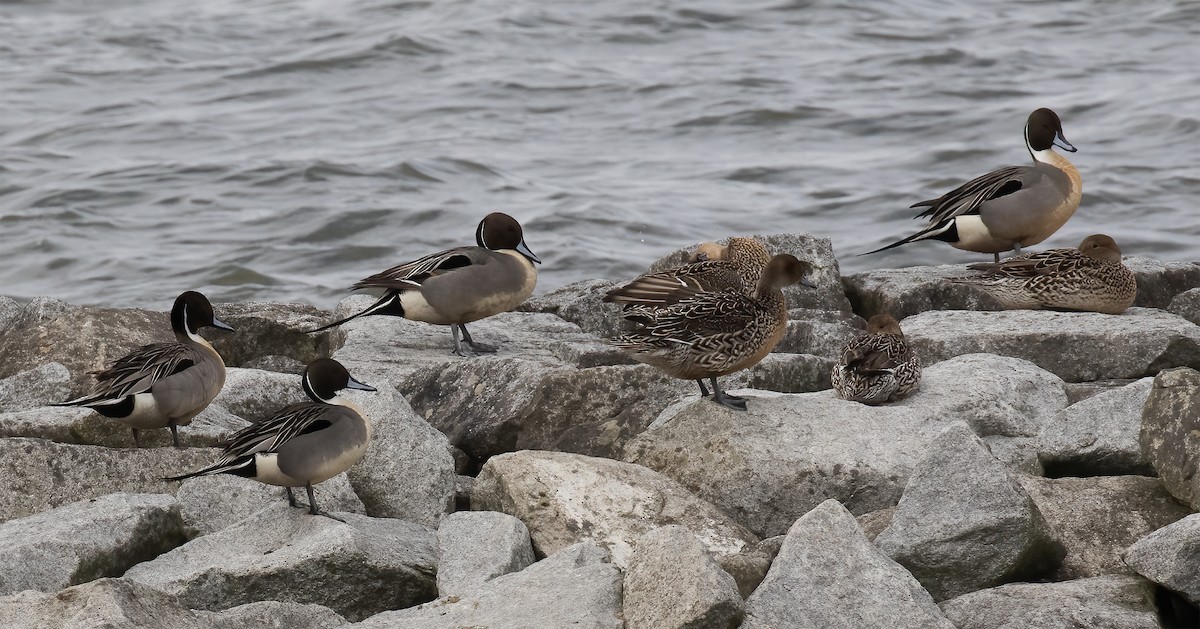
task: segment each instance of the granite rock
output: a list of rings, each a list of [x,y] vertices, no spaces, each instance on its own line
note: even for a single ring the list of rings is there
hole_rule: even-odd
[[[1085,627],[1089,629],[1160,629],[1155,607],[1155,596],[1153,584],[1136,576],[1109,575],[1056,583],[1024,583],[1010,584],[968,593],[940,604],[947,617],[960,629],[1075,629]]]
[[[1180,594],[1193,605],[1200,606],[1200,513],[1196,513],[1155,531],[1140,539],[1130,546],[1125,555],[1125,561],[1133,570],[1155,582]]]
[[[1143,409],[1139,442],[1141,453],[1148,461],[1171,494],[1196,511],[1200,511],[1200,441],[1197,437],[1200,433],[1200,372],[1193,369],[1173,369],[1158,374],[1154,379],[1152,388]]]
[[[523,570],[535,561],[528,528],[519,519],[503,513],[487,511],[453,513],[445,518],[438,529],[439,559],[437,578],[439,596],[469,595],[485,583],[497,577]]]
[[[1152,378],[1144,378],[1125,386],[1100,393],[1065,408],[1046,424],[1038,438],[1038,457],[1047,474],[1053,476],[1119,475],[1124,474],[1152,475],[1153,469],[1141,452],[1138,440],[1141,424],[1142,410],[1152,386]]]
[[[252,479],[226,474],[190,478],[182,481],[177,493],[181,515],[188,538],[206,535],[231,526],[267,508],[287,503],[285,488],[264,484]],[[362,502],[354,493],[347,476],[343,473],[315,486],[314,491],[320,510],[330,512],[366,513]],[[308,506],[305,489],[299,488],[294,491],[298,504]]]
[[[624,580],[624,616],[628,626],[662,629],[735,629],[740,625],[744,612],[744,603],[733,577],[724,571],[709,555],[707,550],[685,526],[665,526],[650,531],[637,540],[629,559]]]

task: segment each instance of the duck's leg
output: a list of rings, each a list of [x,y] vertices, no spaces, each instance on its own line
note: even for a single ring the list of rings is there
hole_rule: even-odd
[[[1000,261],[1000,256],[998,252],[996,253],[994,253],[994,263],[999,263]]]
[[[746,403],[745,399],[737,396],[728,395],[721,390],[714,376],[710,380],[713,386],[714,393],[713,400],[719,404],[738,411],[746,411]]]
[[[696,382],[699,386],[701,393],[702,397],[709,397],[711,394],[705,385],[703,379],[697,379]]]
[[[458,324],[458,326],[461,330],[465,341],[476,353],[493,353],[498,350],[498,346],[474,342],[464,324]]]
[[[1013,249],[1016,255],[1018,256],[1023,255],[1023,250],[1020,243],[1018,242],[1019,243],[1014,243],[1014,245]]]
[[[345,523],[345,521],[324,511],[319,510],[316,503],[313,487],[311,483],[306,483],[306,489],[310,505],[310,515],[321,515]]]
[[[290,507],[296,507],[300,506],[296,501],[294,494],[291,487],[285,487],[286,492],[288,499]]]
[[[451,328],[454,347],[452,354],[462,357],[466,356],[462,352],[459,336],[459,326],[456,324],[451,324]]]
[[[181,447],[179,441],[177,429],[177,425],[172,421],[168,424],[172,434],[172,442],[174,447],[179,448]]]
[[[135,443],[135,447],[140,447],[140,443],[139,432],[138,428],[134,427],[132,429],[133,438]]]

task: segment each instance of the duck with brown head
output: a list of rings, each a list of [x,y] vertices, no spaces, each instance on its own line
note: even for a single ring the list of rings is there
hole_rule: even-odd
[[[838,363],[830,374],[833,388],[842,399],[870,405],[875,405],[904,398],[919,389],[921,377],[921,366],[918,358],[908,345],[899,324],[892,316],[885,314],[875,314],[868,322],[866,333],[846,344]]]
[[[1110,236],[1097,234],[1086,237],[1077,248],[1052,249],[1011,258],[998,263],[972,264],[967,268],[983,272],[975,276],[952,278],[956,282],[979,286],[1008,309],[1055,309],[1120,314],[1133,304],[1137,293],[1137,283],[1134,274],[1122,262],[1121,250]]]
[[[630,352],[635,360],[651,365],[676,378],[698,381],[703,396],[710,395],[703,380],[708,379],[713,386],[713,401],[735,410],[746,411],[746,400],[721,391],[716,378],[753,366],[774,349],[786,331],[788,309],[781,288],[798,283],[811,287],[816,286],[808,277],[812,267],[787,253],[772,257],[751,291],[711,290],[679,282],[670,291],[663,287],[661,303],[627,304],[622,317],[634,324],[636,330],[612,340],[615,345]]]
[[[937,198],[916,203],[912,207],[929,207],[915,218],[929,218],[929,224],[918,233],[862,255],[878,252],[921,240],[941,240],[961,250],[993,254],[999,262],[999,253],[1037,244],[1051,236],[1071,217],[1079,205],[1082,193],[1081,176],[1071,162],[1055,151],[1055,146],[1071,153],[1078,150],[1065,138],[1059,116],[1051,109],[1041,108],[1031,113],[1025,127],[1025,143],[1034,165],[1004,167],[980,176]]]
[[[358,313],[310,331],[318,332],[367,315],[386,315],[451,327],[454,354],[463,356],[458,334],[476,352],[496,352],[496,347],[474,342],[464,324],[515,309],[533,292],[537,279],[535,264],[542,262],[524,242],[521,224],[506,214],[495,212],[481,219],[476,231],[477,245],[446,250],[388,269],[359,281],[350,289],[379,288],[385,291],[375,303]]]
[[[115,361],[102,370],[94,372],[97,382],[91,394],[57,405],[90,407],[102,415],[122,422],[132,427],[135,445],[139,445],[139,429],[170,428],[174,446],[179,447],[178,426],[187,425],[215,398],[223,386],[226,374],[224,362],[209,342],[199,335],[201,328],[210,327],[232,331],[231,327],[216,319],[211,304],[205,296],[195,291],[186,291],[176,299],[170,315],[171,327],[178,342],[152,344],[141,347]]]

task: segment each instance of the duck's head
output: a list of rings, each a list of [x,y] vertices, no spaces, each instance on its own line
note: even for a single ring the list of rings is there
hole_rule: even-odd
[[[1122,254],[1120,249],[1114,239],[1106,235],[1099,234],[1089,236],[1082,241],[1078,247],[1085,257],[1113,262],[1120,262],[1122,258]]]
[[[904,336],[898,322],[895,318],[887,314],[876,314],[869,319],[867,323],[867,334],[886,334]]]
[[[1027,145],[1032,155],[1056,146],[1070,152],[1078,151],[1064,136],[1060,118],[1053,110],[1046,108],[1040,108],[1031,113],[1027,121],[1025,132]]]
[[[376,389],[353,378],[342,364],[335,360],[327,358],[320,358],[311,362],[306,366],[302,380],[302,385],[305,392],[313,401],[328,403],[336,397],[338,391],[346,389],[354,389],[368,391],[376,391]]]
[[[789,285],[800,284],[812,288],[817,288],[816,284],[809,276],[813,269],[812,265],[789,254],[779,254],[771,258],[762,274],[757,291],[760,296],[772,291],[779,290]]]
[[[517,251],[532,262],[540,264],[541,260],[528,247],[523,239],[523,231],[521,225],[512,217],[504,213],[494,212],[484,217],[477,226],[476,237],[477,245],[491,250],[512,249]]]
[[[178,337],[188,337],[194,340],[199,338],[198,333],[201,328],[208,327],[214,327],[229,331],[234,331],[232,327],[215,318],[212,306],[208,299],[201,293],[194,291],[185,291],[176,298],[171,313],[171,320],[172,328]]]

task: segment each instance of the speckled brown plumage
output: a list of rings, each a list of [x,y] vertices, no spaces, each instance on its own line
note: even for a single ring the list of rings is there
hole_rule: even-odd
[[[920,361],[908,345],[897,321],[889,315],[880,314],[872,317],[868,323],[867,333],[851,341],[843,350],[841,358],[831,374],[831,380],[835,390],[842,399],[873,405],[901,399],[916,391],[920,387],[921,371]]]
[[[770,260],[770,255],[762,244],[753,238],[731,237],[727,246],[723,246],[713,243],[704,243],[700,245],[689,264],[669,270],[644,275],[623,286],[610,290],[603,301],[629,306],[637,305],[668,306],[686,294],[676,291],[681,287],[710,292],[728,290],[749,294],[753,292],[756,283]]]
[[[1121,263],[1121,250],[1112,238],[1099,234],[1086,237],[1077,248],[1054,249],[1010,258],[998,263],[969,265],[969,269],[983,271],[980,275],[952,279],[957,282],[980,286],[1009,309],[1058,309],[1120,314],[1133,304],[1137,289],[1136,280],[1132,272]]]

